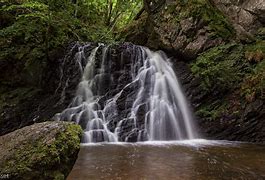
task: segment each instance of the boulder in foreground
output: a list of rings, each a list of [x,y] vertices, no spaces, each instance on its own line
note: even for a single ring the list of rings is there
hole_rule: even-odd
[[[65,179],[71,170],[74,164],[78,154],[80,146],[80,140],[82,132],[81,128],[77,125],[66,122],[44,122],[25,127],[0,137],[0,175],[4,176],[8,179]]]

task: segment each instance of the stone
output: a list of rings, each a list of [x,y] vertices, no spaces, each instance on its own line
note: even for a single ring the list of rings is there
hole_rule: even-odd
[[[264,0],[242,0],[238,1],[230,0],[222,1],[224,0],[213,0],[213,2],[218,9],[223,12],[232,23],[235,28],[239,34],[256,34],[258,29],[263,26],[264,26],[265,20],[265,5]]]
[[[80,146],[80,140],[82,132],[81,128],[73,123],[49,121],[47,122],[34,124],[15,131],[0,137],[0,175],[7,175],[9,179],[65,179],[70,172],[75,162]]]

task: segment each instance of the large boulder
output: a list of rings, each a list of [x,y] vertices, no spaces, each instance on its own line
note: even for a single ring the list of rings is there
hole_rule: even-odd
[[[0,174],[8,179],[65,179],[71,170],[79,151],[82,131],[80,127],[71,123],[65,122],[44,122],[25,127],[0,137]]]

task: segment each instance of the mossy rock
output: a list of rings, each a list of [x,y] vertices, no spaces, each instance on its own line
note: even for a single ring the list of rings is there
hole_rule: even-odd
[[[247,68],[248,61],[244,61],[244,53],[243,46],[235,44],[226,44],[228,45],[223,45],[215,47],[199,55],[199,57],[192,64],[191,69],[194,75],[198,77],[203,81],[201,85],[203,90],[208,92],[212,92],[216,90],[220,92],[224,92],[228,90],[232,90],[239,82],[242,77],[241,70]]]
[[[196,109],[196,114],[200,121],[203,131],[210,136],[220,139],[239,140],[247,139],[254,142],[264,142],[264,131],[259,127],[263,127],[264,112],[265,86],[265,43],[263,40],[259,40],[253,43],[249,44],[230,43],[212,48],[200,54],[198,58],[191,63],[192,74],[201,81],[198,88],[206,94],[199,105]],[[247,129],[251,125],[250,121],[256,123],[251,127],[255,134],[252,139],[246,134],[251,132]],[[246,126],[244,132],[239,128]],[[239,136],[238,132],[242,132],[242,136]],[[233,129],[232,127],[238,127]]]
[[[263,67],[265,56],[265,41],[258,41],[251,44],[246,44],[246,45],[234,43],[230,43],[225,45],[221,45],[210,49],[200,54],[196,60],[191,63],[191,68],[193,75],[201,79],[201,88],[208,93],[220,92],[216,94],[225,94],[234,90],[238,88],[243,85],[246,79],[250,79],[256,77],[258,73],[260,78],[259,78],[261,82],[257,82],[256,84],[263,84],[263,78],[264,76]]]
[[[235,30],[224,15],[208,0],[179,0],[166,3],[154,12],[149,12],[147,18],[144,18],[147,14],[143,14],[141,18],[136,22],[132,22],[136,25],[129,29],[132,31],[127,33],[125,39],[137,44],[139,41],[139,37],[145,35],[146,44],[141,44],[154,49],[162,49],[171,53],[178,55],[184,59],[188,59],[188,60],[196,58],[198,54],[210,48],[235,40]],[[142,17],[146,20],[143,24]],[[135,35],[137,31],[137,37]]]
[[[259,67],[261,63],[265,58],[265,41],[258,41],[251,44],[242,45],[244,44],[231,43],[223,45],[218,46],[210,49],[200,54],[198,58],[191,64],[191,69],[193,74],[198,77],[202,80],[202,89],[208,92],[212,92],[216,90],[220,92],[224,92],[231,91],[240,86],[240,84],[245,77],[249,75],[251,76],[255,70],[256,66]]]
[[[80,140],[82,132],[80,126],[66,122],[44,122],[25,127],[0,137],[0,175],[7,175],[11,179],[65,179],[70,172],[79,152],[80,144]]]
[[[242,106],[247,103],[256,99],[264,99],[265,83],[264,63],[265,55],[265,41],[258,41],[254,43],[245,45],[241,44],[231,43],[225,45],[221,45],[210,49],[200,54],[198,58],[190,64],[193,75],[201,80],[200,87],[205,93],[206,91],[209,97],[215,97],[217,98],[208,99],[206,103],[202,104],[197,111],[197,115],[210,120],[214,120],[219,118],[224,114],[236,114],[228,110],[231,103],[228,103],[232,96],[238,97],[236,99],[233,97],[234,102],[239,102]],[[234,111],[237,112],[241,110],[239,109]],[[222,97],[222,101],[218,100]]]

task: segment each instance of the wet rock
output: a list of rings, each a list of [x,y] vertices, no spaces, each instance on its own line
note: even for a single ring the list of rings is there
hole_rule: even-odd
[[[137,136],[138,138],[138,131],[139,130],[135,129],[129,133],[126,138],[127,138],[126,141],[129,142],[137,142],[138,140]]]
[[[63,122],[45,122],[25,127],[0,137],[0,175],[8,175],[9,179],[65,179],[71,170],[74,163],[77,157],[82,131],[80,127],[71,123]]]
[[[243,117],[247,119],[250,119],[257,116],[260,112],[262,108],[263,105],[263,101],[259,99],[254,102],[249,104],[248,104],[246,108],[245,109],[245,113],[244,111]]]

